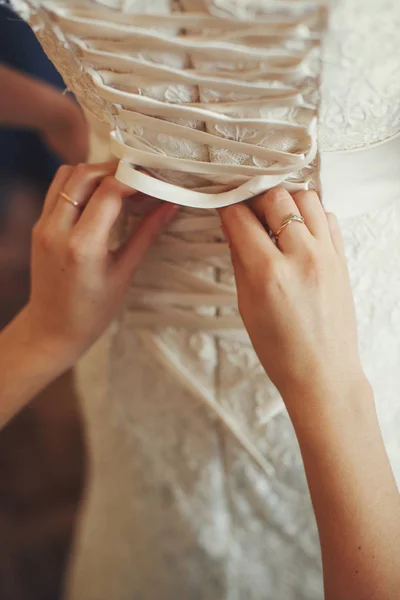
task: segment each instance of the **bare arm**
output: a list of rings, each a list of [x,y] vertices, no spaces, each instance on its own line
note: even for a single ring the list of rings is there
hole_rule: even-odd
[[[108,242],[111,229],[120,212],[123,201],[134,194],[133,190],[114,180],[115,164],[107,163],[99,165],[63,167],[59,170],[47,195],[42,215],[34,228],[32,250],[32,280],[30,301],[12,323],[0,333],[0,428],[42,388],[74,363],[90,346],[103,331],[114,316],[144,255],[167,221],[171,219],[176,210],[176,206],[165,203],[149,215],[127,243],[116,253],[108,252]],[[59,195],[63,191],[79,204],[78,208]]]
[[[400,506],[398,492],[383,444],[375,410],[372,391],[367,381],[360,376],[350,387],[338,385],[329,389],[315,389],[311,392],[292,391],[285,399],[290,411],[301,449],[319,531],[323,559],[324,579],[327,600],[396,599],[400,583]],[[301,413],[303,401],[316,403],[312,412]]]
[[[54,105],[58,105],[60,93],[56,89],[46,84],[35,78],[17,71],[4,65],[0,65],[0,124],[42,130],[46,124],[47,120],[51,118],[54,111]]]
[[[62,95],[58,89],[35,78],[0,64],[0,126],[6,126],[30,129],[36,131],[62,159],[71,164],[86,161],[88,149],[88,137],[87,126],[79,107],[67,96]]]
[[[31,335],[30,324],[28,317],[23,310],[0,334],[0,429],[31,399],[66,368],[50,350],[41,345],[40,341]]]
[[[243,204],[221,210],[221,219],[230,242],[241,314],[256,351],[266,371],[281,393],[296,431],[303,458],[319,531],[323,563],[326,600],[396,600],[400,586],[400,500],[383,443],[377,419],[372,391],[360,364],[355,316],[342,239],[336,219],[324,211],[315,192],[302,192],[292,196],[283,189],[276,189],[257,199],[251,209]],[[305,219],[305,225],[294,222],[285,228],[279,238],[279,248],[273,244],[264,227],[266,223],[276,233],[286,216],[300,213]]]

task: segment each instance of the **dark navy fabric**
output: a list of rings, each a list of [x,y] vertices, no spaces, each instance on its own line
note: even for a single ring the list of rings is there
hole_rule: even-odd
[[[0,127],[0,182],[25,181],[45,190],[48,186],[58,165],[58,160],[45,146],[38,135],[32,132],[22,131]],[[65,88],[61,78],[42,50],[30,28],[5,6],[0,6],[0,62],[8,65],[28,74],[38,77],[60,88]],[[3,201],[0,193],[0,208]]]

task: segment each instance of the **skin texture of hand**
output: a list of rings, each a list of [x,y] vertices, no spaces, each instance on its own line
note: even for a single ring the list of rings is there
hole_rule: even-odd
[[[239,309],[255,349],[268,375],[284,396],[289,394],[291,389],[305,389],[319,379],[324,382],[348,377],[350,382],[354,376],[361,374],[354,307],[340,230],[335,216],[325,213],[315,192],[300,192],[292,196],[282,188],[276,188],[254,201],[251,208],[243,204],[233,206],[220,210],[222,223],[230,241],[238,294]],[[280,234],[278,248],[266,233],[264,226],[267,222],[271,230],[276,233],[285,218],[292,214],[302,214],[307,225],[292,221]]]
[[[32,285],[31,298],[25,310],[30,316],[31,326],[40,338],[63,348],[72,361],[83,353],[103,331],[119,307],[137,269],[154,239],[177,210],[175,205],[165,203],[145,220],[142,226],[117,254],[109,252],[108,246],[111,229],[120,213],[124,199],[133,196],[133,190],[114,179],[115,164],[61,167],[46,198],[42,216],[34,228],[32,251]],[[84,207],[82,212],[59,195],[62,191]]]
[[[316,192],[302,192],[292,195],[282,189],[274,189],[254,201],[250,207],[243,204],[220,209],[222,225],[230,244],[237,286],[240,312],[255,349],[267,373],[282,394],[299,442],[317,522],[321,546],[326,600],[396,600],[400,587],[400,507],[399,496],[381,436],[371,388],[362,370],[358,350],[356,320],[341,236],[336,217],[325,214]],[[277,247],[269,236],[265,226],[276,233],[285,219],[291,214],[302,215],[306,223],[292,222],[280,233]]]
[[[0,335],[0,422],[4,423],[47,383],[72,365],[102,333],[115,315],[142,260],[157,236],[178,210],[174,204],[165,203],[148,215],[126,243],[114,253],[109,251],[110,232],[120,212],[124,201],[135,201],[133,190],[114,180],[115,164],[106,164],[66,166],[60,168],[48,192],[42,214],[33,231],[31,296],[27,305],[16,318]],[[62,191],[80,205],[76,207],[61,196]]]

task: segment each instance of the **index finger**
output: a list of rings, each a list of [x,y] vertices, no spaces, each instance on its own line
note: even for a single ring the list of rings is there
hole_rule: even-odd
[[[103,180],[88,202],[84,210],[75,227],[75,231],[77,235],[82,235],[89,238],[92,242],[107,243],[111,230],[121,211],[123,200],[138,193],[135,189],[129,187],[115,179],[113,176],[107,176]]]
[[[52,211],[57,201],[59,196],[68,180],[73,172],[74,168],[68,165],[62,165],[57,171],[55,176],[47,192],[45,200],[43,205],[42,212],[40,217],[40,221],[44,221],[46,218]]]
[[[229,238],[229,242],[236,257],[245,265],[252,266],[258,257],[279,257],[280,253],[269,236],[266,230],[260,221],[254,213],[247,205],[241,203],[219,209],[219,214],[225,230]]]
[[[68,180],[61,191],[64,194],[75,202],[75,206],[65,200],[60,193],[51,214],[54,229],[61,231],[69,230],[76,223],[80,216],[81,211],[104,178],[115,173],[116,165],[115,161],[105,163],[81,164],[76,166],[73,170]]]

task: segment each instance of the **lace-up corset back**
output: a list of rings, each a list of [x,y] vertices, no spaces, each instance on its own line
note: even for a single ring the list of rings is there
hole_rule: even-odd
[[[400,54],[396,49],[400,10],[397,0],[385,0],[385,11],[380,11],[380,0],[372,0],[365,5],[359,0],[332,2],[320,0],[151,0],[89,0],[85,2],[65,0],[13,0],[16,7],[30,21],[43,46],[83,106],[101,140],[98,145],[122,159],[117,175],[133,187],[163,199],[197,207],[185,209],[155,250],[135,292],[131,324],[155,327],[171,325],[222,331],[241,330],[241,323],[233,309],[235,299],[228,253],[214,213],[206,209],[242,200],[280,183],[291,189],[319,186],[315,120],[319,111],[318,135],[322,151],[347,149],[377,142],[396,133],[400,126]],[[132,224],[142,211],[132,205],[129,218]]]
[[[36,3],[32,0],[24,3],[34,11],[31,18],[41,42],[88,113],[108,123],[111,130],[111,151],[125,162],[119,174],[122,180],[129,171],[128,165],[141,167],[158,179],[143,190],[168,201],[173,190],[176,201],[195,207],[212,208],[244,200],[281,182],[292,190],[313,185],[316,150],[317,85],[319,76],[321,37],[326,25],[326,3],[321,0],[294,3],[275,0],[268,2],[233,2],[182,0],[178,8],[166,0],[158,0],[143,7],[141,2],[90,1],[84,4],[58,1]],[[132,182],[140,190],[145,184],[145,175],[129,172]]]
[[[122,159],[119,176],[155,196],[187,204],[153,250],[137,278],[126,310],[81,364],[79,382],[86,422],[92,469],[70,598],[129,599],[199,598],[221,600],[322,598],[319,547],[297,444],[277,391],[266,378],[238,318],[229,253],[213,205],[235,201],[281,182],[289,188],[322,187],[325,202],[330,192],[337,209],[339,184],[342,207],[352,213],[342,224],[359,325],[361,354],[375,392],[391,453],[399,470],[398,430],[399,349],[398,345],[400,232],[400,179],[398,172],[400,103],[400,2],[393,0],[12,0],[13,5],[32,25],[42,45],[80,101],[93,126],[92,160],[109,158],[111,152]],[[151,203],[127,202],[121,229],[122,238]],[[376,211],[376,199],[388,198],[388,205]],[[365,212],[367,194],[372,198],[373,214]],[[360,213],[354,219],[354,204],[360,203]]]
[[[320,98],[318,142],[320,150],[336,150],[356,148],[387,138],[399,131],[400,63],[397,34],[400,23],[400,9],[396,0],[362,2],[358,0],[337,1],[237,0],[155,0],[151,2],[114,0],[65,1],[14,0],[13,4],[32,24],[46,51],[61,72],[67,84],[96,123],[103,121],[112,132],[112,151],[130,164],[142,167],[158,179],[178,187],[152,183],[155,194],[168,200],[172,192],[183,203],[206,208],[241,200],[278,183],[294,188],[316,186],[315,161],[315,118]],[[141,174],[132,175],[125,165],[120,172],[148,190],[149,184]]]
[[[135,188],[159,198],[204,210],[243,200],[280,183],[292,190],[319,186],[318,161],[316,157],[316,118],[319,112],[318,138],[321,151],[348,149],[374,143],[397,133],[400,126],[400,54],[396,49],[400,10],[397,0],[385,0],[385,10],[381,10],[380,0],[349,0],[332,3],[328,0],[154,0],[147,2],[140,0],[14,0],[15,7],[30,21],[41,43],[83,106],[101,140],[98,145],[122,160],[116,176]],[[155,279],[144,278],[146,283],[135,301],[137,322],[143,325],[181,325],[199,327],[197,311],[188,311],[188,306],[227,306],[229,313],[202,317],[202,328],[223,330],[242,327],[230,308],[235,303],[227,250],[214,213],[188,209],[181,212],[180,218],[154,252],[151,272]],[[202,274],[205,269],[222,270],[212,283],[195,274],[194,263]],[[132,206],[132,222],[139,211]]]

